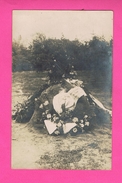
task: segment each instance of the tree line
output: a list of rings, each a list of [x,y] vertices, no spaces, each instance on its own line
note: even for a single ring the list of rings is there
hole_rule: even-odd
[[[12,48],[12,68],[13,72],[20,71],[48,71],[53,68],[52,67],[53,64],[55,60],[57,61],[62,71],[67,72],[68,68],[72,65],[73,65],[75,70],[85,71],[92,72],[104,78],[106,77],[110,77],[111,70],[112,64],[112,38],[109,42],[104,39],[104,37],[100,37],[94,36],[93,37],[90,41],[83,42],[83,43],[76,39],[72,41],[63,37],[63,35],[61,39],[55,39],[49,38],[47,39],[44,35],[40,34],[37,34],[36,38],[33,40],[31,44],[27,47],[22,44],[21,41],[13,41]]]

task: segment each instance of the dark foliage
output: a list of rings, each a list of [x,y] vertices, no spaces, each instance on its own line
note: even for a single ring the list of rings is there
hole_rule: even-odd
[[[35,104],[35,99],[37,99],[45,89],[46,89],[50,86],[48,84],[44,84],[40,89],[27,99],[24,103],[20,104],[17,104],[16,108],[16,112],[12,117],[12,119],[16,120],[16,122],[23,123],[28,122],[31,118],[33,114],[36,107]]]
[[[33,41],[28,48],[24,47],[20,42],[13,42],[13,48],[12,46],[13,56],[13,71],[35,70],[36,71],[45,71],[45,70],[49,71],[49,77],[54,79],[54,77],[60,80],[61,77],[70,73],[72,67],[73,65],[75,70],[79,70],[81,71],[86,70],[93,74],[93,83],[97,84],[96,83],[96,80],[104,81],[108,81],[108,83],[111,83],[111,77],[112,55],[112,40],[108,43],[103,37],[101,38],[95,36],[88,42],[82,43],[78,40],[71,41],[67,39],[63,38],[59,39],[50,39],[52,38],[46,39],[46,37],[45,36],[41,34],[37,34],[37,36]]]

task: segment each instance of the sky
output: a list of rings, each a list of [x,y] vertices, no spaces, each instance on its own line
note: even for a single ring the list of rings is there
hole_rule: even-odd
[[[58,11],[49,11],[43,10],[45,11],[35,10],[14,10],[13,13],[12,34],[13,40],[17,40],[21,37],[21,42],[25,44],[25,45],[29,45],[35,37],[36,34],[39,33],[43,34],[48,38],[55,38],[59,39],[63,36],[67,39],[72,40],[77,39],[80,41],[88,41],[92,39],[93,35],[100,37],[104,36],[104,37],[108,42],[113,36],[113,12],[111,11]]]

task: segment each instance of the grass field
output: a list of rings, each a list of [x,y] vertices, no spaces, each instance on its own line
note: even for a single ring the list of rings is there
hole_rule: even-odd
[[[14,120],[12,123],[12,168],[25,169],[67,169],[98,170],[107,170],[111,169],[111,158],[112,154],[111,139],[112,141],[111,132],[112,134],[111,126],[111,122],[103,125],[97,125],[94,130],[93,130],[88,133],[81,134],[75,137],[71,136],[62,136],[56,137],[48,135],[45,129],[40,130],[36,130],[30,127],[26,124],[16,123]],[[32,72],[17,72],[13,73],[12,99],[12,111],[16,110],[14,107],[18,102],[21,103],[28,98],[27,97],[34,94],[47,79],[46,75],[47,76],[46,72],[40,73],[30,71]],[[92,78],[89,73],[81,72],[83,73],[78,73],[78,78],[84,81],[84,85],[89,89],[91,93],[95,96],[109,109],[111,109],[111,90],[103,86],[101,82],[99,88],[92,86]]]

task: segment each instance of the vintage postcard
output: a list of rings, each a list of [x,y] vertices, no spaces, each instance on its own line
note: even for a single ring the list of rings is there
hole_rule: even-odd
[[[88,183],[121,183],[122,162],[121,149],[122,145],[121,138],[122,120],[121,107],[122,102],[121,95],[122,88],[121,83],[122,76],[121,71],[121,36],[122,28],[121,13],[122,1],[99,1],[95,0],[85,1],[54,1],[31,0],[25,1],[8,0],[4,1],[0,0],[0,36],[0,67],[1,71],[0,80],[1,85],[0,94],[1,98],[0,113],[0,145],[1,149],[0,154],[0,183],[35,183],[39,182],[46,183],[79,183],[83,182]]]
[[[79,170],[111,170],[112,166],[112,64],[113,42],[113,11],[69,11],[13,10],[12,17],[12,120],[12,158],[11,163],[12,169],[46,169]]]

